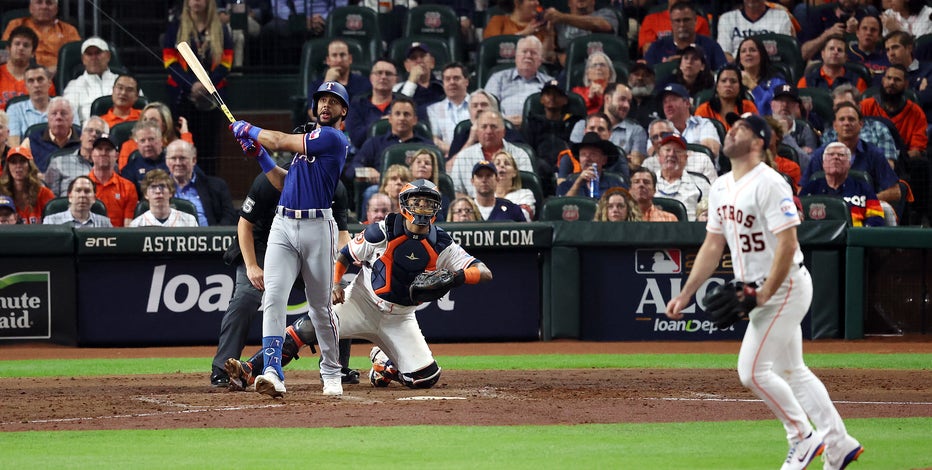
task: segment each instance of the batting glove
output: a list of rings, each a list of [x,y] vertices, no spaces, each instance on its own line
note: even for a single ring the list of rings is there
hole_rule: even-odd
[[[240,120],[230,125],[230,128],[236,138],[248,138],[254,141],[258,141],[260,133],[262,129],[247,122]]]
[[[237,138],[237,140],[240,145],[242,149],[244,154],[248,157],[257,158],[260,154],[260,152],[264,152],[266,150],[257,142],[255,142],[247,138]]]

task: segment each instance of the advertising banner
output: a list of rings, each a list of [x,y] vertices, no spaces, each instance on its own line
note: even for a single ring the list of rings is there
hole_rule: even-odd
[[[70,258],[4,258],[0,273],[0,340],[51,340],[63,344],[73,344],[75,333],[74,281],[73,266]]]
[[[610,249],[580,248],[581,269],[583,273],[616,273],[610,276],[596,276],[581,283],[582,310],[581,315],[581,340],[621,341],[688,340],[692,341],[741,339],[748,325],[747,321],[741,321],[725,330],[718,330],[706,316],[702,301],[708,289],[714,285],[728,283],[734,278],[730,254],[726,251],[721,262],[707,281],[699,288],[692,303],[683,311],[684,319],[669,320],[664,313],[668,302],[679,293],[693,267],[698,248],[673,248],[669,247]],[[803,322],[803,331],[808,333],[810,320],[808,315]]]

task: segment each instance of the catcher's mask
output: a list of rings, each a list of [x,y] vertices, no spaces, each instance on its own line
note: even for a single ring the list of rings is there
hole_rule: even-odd
[[[402,215],[416,225],[425,226],[433,223],[441,206],[441,195],[435,184],[428,180],[423,179],[419,179],[405,185],[399,193],[399,199]]]

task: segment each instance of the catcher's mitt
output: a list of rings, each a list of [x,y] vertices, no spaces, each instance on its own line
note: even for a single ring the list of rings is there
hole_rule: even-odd
[[[718,329],[726,329],[741,319],[746,319],[749,312],[757,306],[756,291],[751,287],[737,281],[732,281],[728,283],[716,285],[708,290],[704,299],[705,311]],[[739,292],[743,293],[743,298],[739,299]]]
[[[456,273],[446,269],[442,269],[434,271],[426,271],[418,275],[412,283],[409,289],[409,293],[412,300],[417,303],[433,301],[442,297],[453,287],[456,285]]]

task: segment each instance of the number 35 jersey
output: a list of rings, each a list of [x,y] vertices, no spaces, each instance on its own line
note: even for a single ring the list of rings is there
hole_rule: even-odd
[[[735,278],[746,283],[762,281],[770,272],[777,246],[777,233],[800,224],[800,220],[789,184],[780,174],[762,162],[736,182],[733,171],[723,175],[713,183],[710,194],[708,220],[706,227],[707,232],[722,234],[725,238],[731,254]],[[797,264],[803,262],[803,256],[797,243],[792,263]]]

